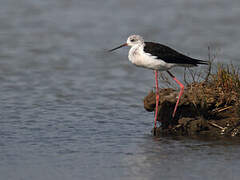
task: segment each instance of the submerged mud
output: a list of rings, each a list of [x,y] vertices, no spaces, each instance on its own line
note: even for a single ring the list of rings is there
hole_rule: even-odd
[[[222,92],[218,88],[214,88],[208,83],[196,83],[186,87],[184,93],[181,98],[179,105],[174,118],[172,118],[172,114],[174,109],[178,94],[178,92],[170,88],[164,89],[159,90],[160,99],[159,97],[158,121],[162,124],[153,131],[155,136],[171,135],[194,136],[202,135],[213,136],[240,136],[240,130],[239,105],[238,96],[232,92],[221,94]],[[144,99],[144,108],[149,112],[155,111],[156,99],[155,101],[156,94],[152,90]]]

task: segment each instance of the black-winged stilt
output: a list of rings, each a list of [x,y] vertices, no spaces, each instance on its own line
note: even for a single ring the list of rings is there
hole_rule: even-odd
[[[131,46],[131,49],[129,51],[128,57],[131,62],[137,66],[155,70],[156,93],[156,103],[155,112],[154,127],[156,130],[156,126],[158,111],[159,98],[158,79],[158,71],[166,71],[177,83],[180,87],[180,91],[178,97],[172,116],[174,118],[177,108],[180,99],[183,93],[184,85],[168,70],[176,66],[189,67],[196,66],[199,64],[208,64],[208,62],[206,61],[195,59],[182,54],[171,48],[167,46],[158,43],[148,42],[144,42],[144,40],[141,36],[137,35],[132,35],[128,37],[128,38],[126,43],[120,46],[108,51],[111,52],[125,46]]]

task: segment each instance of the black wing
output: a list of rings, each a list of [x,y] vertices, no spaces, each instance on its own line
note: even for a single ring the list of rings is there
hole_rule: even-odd
[[[144,50],[145,52],[157,57],[157,58],[162,60],[168,63],[183,64],[187,64],[195,66],[197,66],[197,64],[209,64],[205,61],[192,58],[180,53],[173,49],[167,46],[161,44],[150,42],[145,42]]]

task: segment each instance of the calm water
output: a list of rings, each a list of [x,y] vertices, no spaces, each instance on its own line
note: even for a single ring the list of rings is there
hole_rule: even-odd
[[[218,0],[195,2],[188,0],[152,0],[148,1],[142,0],[40,0],[0,0],[0,129],[0,180],[76,180],[95,179],[99,180],[126,179],[167,179],[238,179],[240,175],[239,169],[240,163],[240,141],[221,141],[163,138],[157,139],[151,136],[150,132],[153,125],[153,114],[145,111],[142,104],[143,97],[154,87],[153,73],[148,70],[137,68],[127,60],[127,47],[109,55],[106,50],[123,43],[130,34],[135,33],[143,35],[147,40],[160,41],[190,55],[203,59],[207,57],[207,45],[213,47],[218,54],[218,61],[227,63],[231,61],[235,66],[239,65],[240,48],[240,0]],[[182,78],[182,69],[175,69],[175,73],[178,77]]]

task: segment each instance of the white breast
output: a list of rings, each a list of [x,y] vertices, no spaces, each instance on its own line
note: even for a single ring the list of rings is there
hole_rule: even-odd
[[[175,66],[175,64],[170,63],[166,63],[166,62],[160,59],[156,59],[158,58],[154,56],[152,56],[149,54],[144,52],[143,50],[144,44],[140,44],[142,45],[133,46],[129,51],[129,53],[128,57],[131,62],[137,66],[138,66],[151,69],[156,70],[164,71],[169,69]]]

